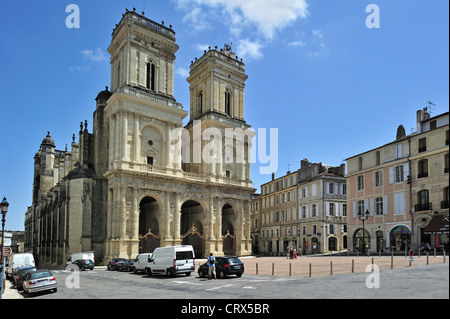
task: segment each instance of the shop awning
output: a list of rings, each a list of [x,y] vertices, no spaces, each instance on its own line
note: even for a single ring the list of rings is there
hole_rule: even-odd
[[[440,214],[438,215],[434,215],[432,219],[429,223],[424,229],[424,234],[428,234],[437,233],[435,234],[449,233],[449,214]]]

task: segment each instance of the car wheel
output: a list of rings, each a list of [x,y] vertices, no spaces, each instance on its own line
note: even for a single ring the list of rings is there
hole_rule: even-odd
[[[187,271],[186,276],[190,276],[191,274],[192,273],[188,272]]]
[[[205,276],[203,272],[199,270],[198,273],[198,274],[200,278],[204,278]]]
[[[221,280],[222,279],[226,278],[226,276],[223,270],[221,270],[218,272],[218,276]]]
[[[237,273],[239,274],[236,274],[239,279],[242,275],[242,273]]]

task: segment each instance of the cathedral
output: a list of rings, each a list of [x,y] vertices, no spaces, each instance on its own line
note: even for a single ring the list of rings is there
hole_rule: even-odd
[[[217,255],[230,254],[244,256],[251,254],[250,221],[250,207],[253,191],[250,173],[249,151],[251,147],[251,130],[244,118],[245,65],[232,51],[228,45],[221,49],[211,48],[191,64],[188,79],[190,94],[189,122],[183,127],[183,119],[189,115],[181,103],[177,102],[174,95],[174,61],[178,47],[172,27],[157,23],[138,13],[127,9],[113,31],[109,49],[111,68],[111,85],[97,95],[91,133],[87,121],[81,123],[77,143],[75,133],[69,150],[58,151],[49,131],[34,158],[34,173],[32,205],[28,207],[25,218],[26,250],[31,251],[40,267],[64,266],[70,254],[83,251],[94,251],[96,264],[104,264],[112,257],[135,258],[138,253],[151,252],[157,247],[187,244],[193,245],[197,258],[203,258],[211,252]],[[235,132],[234,137],[229,138],[228,132]]]

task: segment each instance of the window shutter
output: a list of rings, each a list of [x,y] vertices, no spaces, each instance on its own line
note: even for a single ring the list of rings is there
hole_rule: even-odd
[[[330,207],[329,209],[329,203],[325,203],[326,207],[326,214],[327,218],[329,215],[329,211]]]
[[[353,204],[353,218],[356,218],[357,216],[357,206],[356,201],[353,201],[352,206]]]
[[[383,196],[383,215],[387,215],[388,213],[388,196]]]
[[[370,216],[374,216],[375,214],[374,198],[370,198]]]
[[[334,194],[337,195],[338,193],[338,183],[334,183]]]
[[[369,200],[366,198],[364,201],[364,211],[361,213],[365,214],[366,210],[369,209]]]
[[[393,184],[394,182],[394,167],[389,167],[389,184]]]
[[[326,185],[326,194],[329,194],[329,184],[331,183],[327,182]]]
[[[409,163],[405,163],[404,166],[404,181],[407,181],[407,177],[409,174]]]

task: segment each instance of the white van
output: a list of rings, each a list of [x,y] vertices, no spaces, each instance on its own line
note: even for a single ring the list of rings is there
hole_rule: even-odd
[[[18,268],[27,267],[35,267],[35,261],[33,255],[30,253],[15,253],[10,256],[9,257],[9,265],[7,269],[7,273],[6,275],[8,278],[13,277],[15,272]]]
[[[136,261],[134,263],[135,268],[134,269],[134,273],[140,272],[144,272],[147,273],[150,265],[150,260],[151,262],[153,253],[142,253],[144,254],[140,254],[136,257]]]
[[[74,253],[69,257],[67,261],[67,265],[71,264],[75,261],[84,259],[85,260],[92,260],[95,264],[95,259],[93,250],[88,252],[84,252]]]
[[[168,276],[172,276],[183,273],[189,276],[195,269],[195,254],[192,245],[184,245],[182,246],[158,247],[154,251],[149,261],[147,272],[148,275],[157,274],[164,274]]]

